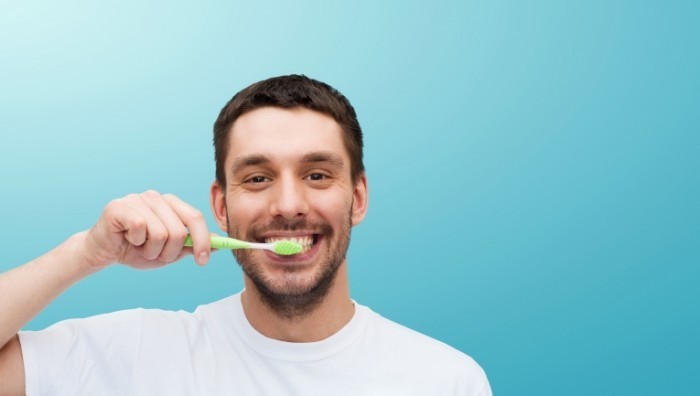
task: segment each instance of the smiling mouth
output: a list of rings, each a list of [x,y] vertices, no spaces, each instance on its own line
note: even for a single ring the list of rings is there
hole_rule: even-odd
[[[297,254],[303,254],[310,250],[318,241],[318,234],[313,234],[309,235],[287,236],[273,236],[264,238],[264,243],[273,243],[279,241],[289,241],[300,245],[302,248],[301,252]]]

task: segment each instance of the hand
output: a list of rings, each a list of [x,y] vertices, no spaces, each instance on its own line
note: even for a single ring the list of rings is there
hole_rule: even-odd
[[[99,220],[87,233],[84,239],[87,262],[91,269],[97,270],[117,262],[139,269],[157,268],[176,261],[189,254],[194,254],[196,263],[202,266],[208,262],[211,251],[209,241],[210,235],[204,218],[201,212],[171,194],[161,194],[152,190],[139,194],[134,194],[112,201],[105,207]],[[189,232],[193,241],[193,247],[183,247],[184,241]]]

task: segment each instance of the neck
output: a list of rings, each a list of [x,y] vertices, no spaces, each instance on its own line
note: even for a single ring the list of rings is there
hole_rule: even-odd
[[[246,276],[244,281],[245,289],[241,296],[243,310],[248,320],[257,331],[267,337],[288,342],[313,342],[322,340],[336,333],[351,320],[354,314],[354,306],[350,298],[346,261],[339,268],[327,293],[317,305],[310,311],[297,316],[281,315],[266,304],[253,282]]]

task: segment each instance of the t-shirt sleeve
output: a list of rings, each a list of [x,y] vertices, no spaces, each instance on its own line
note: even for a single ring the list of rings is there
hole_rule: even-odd
[[[140,345],[143,319],[142,308],[117,312],[80,319],[65,320],[40,331],[21,331],[19,336],[24,362],[27,395],[64,394],[79,394],[93,382],[97,381],[115,390],[124,389],[125,383],[129,378]]]
[[[483,387],[480,392],[475,395],[477,396],[492,396],[492,391],[489,383],[487,379],[485,383],[483,386]]]
[[[464,363],[461,372],[461,376],[458,388],[454,395],[467,396],[492,396],[492,391],[487,377],[483,369],[470,357],[466,356],[463,360]]]

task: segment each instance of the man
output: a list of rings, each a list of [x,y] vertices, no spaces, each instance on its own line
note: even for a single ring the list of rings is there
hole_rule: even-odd
[[[218,226],[231,237],[260,243],[291,239],[303,245],[302,253],[285,257],[261,250],[233,251],[244,272],[245,289],[237,295],[200,307],[193,313],[138,309],[61,322],[41,332],[20,331],[21,327],[71,284],[116,262],[140,269],[161,267],[192,253],[200,266],[206,264],[210,255],[209,232],[201,213],[176,197],[151,191],[118,199],[108,204],[92,229],[78,233],[50,253],[0,275],[0,394],[135,395],[491,395],[484,372],[472,359],[451,347],[394,323],[350,299],[346,257],[351,227],[360,223],[367,212],[368,192],[362,157],[362,133],[354,111],[347,99],[329,85],[301,76],[285,76],[262,81],[242,90],[223,108],[214,126],[216,178],[211,188],[211,206]],[[182,248],[188,233],[193,241],[193,248]]]

